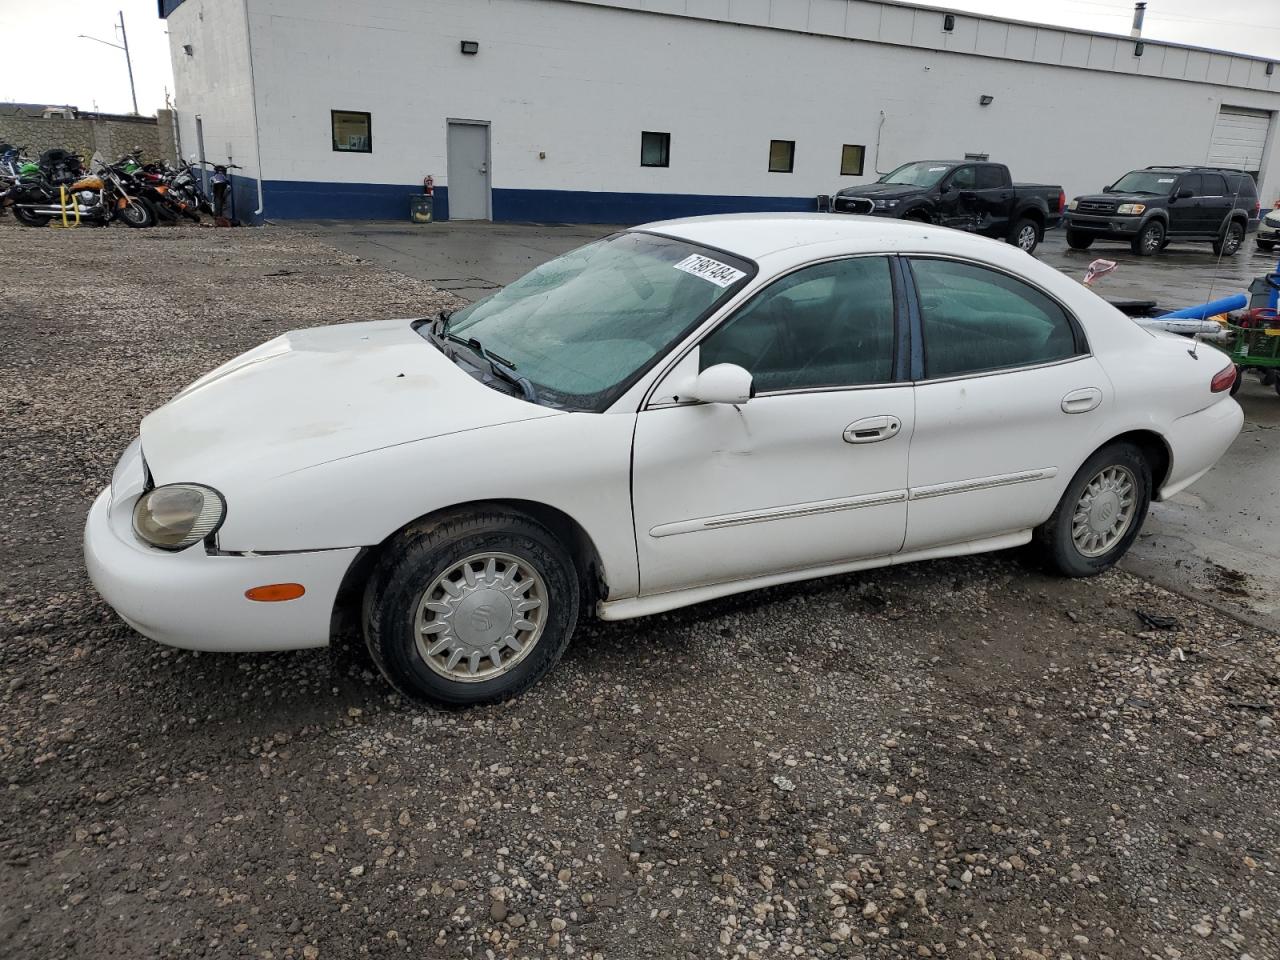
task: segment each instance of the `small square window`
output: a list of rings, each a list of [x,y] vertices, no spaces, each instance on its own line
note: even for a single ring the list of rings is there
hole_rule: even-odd
[[[862,176],[864,171],[865,145],[858,145],[844,144],[842,151],[840,174],[844,176]]]
[[[642,135],[641,158],[641,167],[669,167],[670,133],[643,131]]]
[[[371,114],[367,112],[331,110],[332,146],[333,151],[372,153],[371,134]]]
[[[793,172],[794,164],[795,141],[771,140],[769,155],[769,172],[780,172],[789,173]]]

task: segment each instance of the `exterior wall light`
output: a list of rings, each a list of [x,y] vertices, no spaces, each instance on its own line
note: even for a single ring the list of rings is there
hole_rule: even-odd
[[[993,102],[994,98],[992,95],[981,95],[979,101],[981,106],[989,106]]]
[[[1266,67],[1265,73],[1268,77],[1274,74],[1275,64],[1274,62],[1269,62]]]
[[[193,56],[193,44],[183,44],[182,49],[185,55],[189,57]]]
[[[1140,57],[1143,55],[1145,48],[1145,44],[1142,40],[1135,43],[1134,52],[1134,57]]]
[[[944,32],[950,32],[954,30],[955,26],[955,16],[952,14],[946,14],[944,17],[944,21],[943,28]]]
[[[470,40],[464,40],[460,42],[460,50],[463,55],[475,55],[478,53],[479,47],[478,41]]]

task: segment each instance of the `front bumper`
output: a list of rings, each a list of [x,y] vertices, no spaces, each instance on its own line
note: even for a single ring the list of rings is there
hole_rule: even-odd
[[[1267,242],[1274,243],[1280,243],[1280,225],[1273,225],[1264,220],[1258,223],[1256,234],[1257,239]]]
[[[1103,215],[1099,216],[1083,215],[1069,213],[1063,217],[1062,225],[1065,229],[1081,233],[1095,234],[1102,237],[1131,238],[1137,234],[1144,221],[1138,216]]]
[[[338,589],[359,548],[272,555],[219,555],[207,553],[202,543],[176,553],[151,548],[137,540],[132,530],[133,495],[113,504],[111,488],[102,490],[89,512],[84,534],[84,557],[89,576],[101,596],[131,626],[146,637],[171,646],[206,651],[267,651],[324,646],[329,642],[331,618]],[[307,593],[288,602],[257,602],[246,599],[245,591],[256,586],[286,582],[302,583]]]

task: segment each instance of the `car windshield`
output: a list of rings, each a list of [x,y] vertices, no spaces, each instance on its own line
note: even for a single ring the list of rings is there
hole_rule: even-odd
[[[1160,195],[1170,195],[1178,177],[1177,172],[1140,170],[1128,173],[1108,188],[1106,192]]]
[[[936,184],[946,173],[951,168],[947,164],[927,161],[921,161],[903,165],[882,177],[878,182],[886,184],[894,184],[930,187]]]
[[[499,292],[451,315],[446,329],[450,340],[478,342],[487,353],[510,363],[514,376],[531,382],[541,403],[574,409],[603,410],[680,337],[739,288],[755,270],[750,262],[674,239],[630,231],[595,242],[543,264]]]

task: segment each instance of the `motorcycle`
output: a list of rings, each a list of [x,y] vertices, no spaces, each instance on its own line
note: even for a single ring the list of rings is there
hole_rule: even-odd
[[[10,192],[15,217],[21,225],[32,227],[46,227],[54,218],[72,218],[105,226],[117,218],[134,229],[155,226],[157,214],[150,202],[129,189],[118,174],[95,155],[88,175],[59,184],[44,168],[38,175],[24,175]]]

